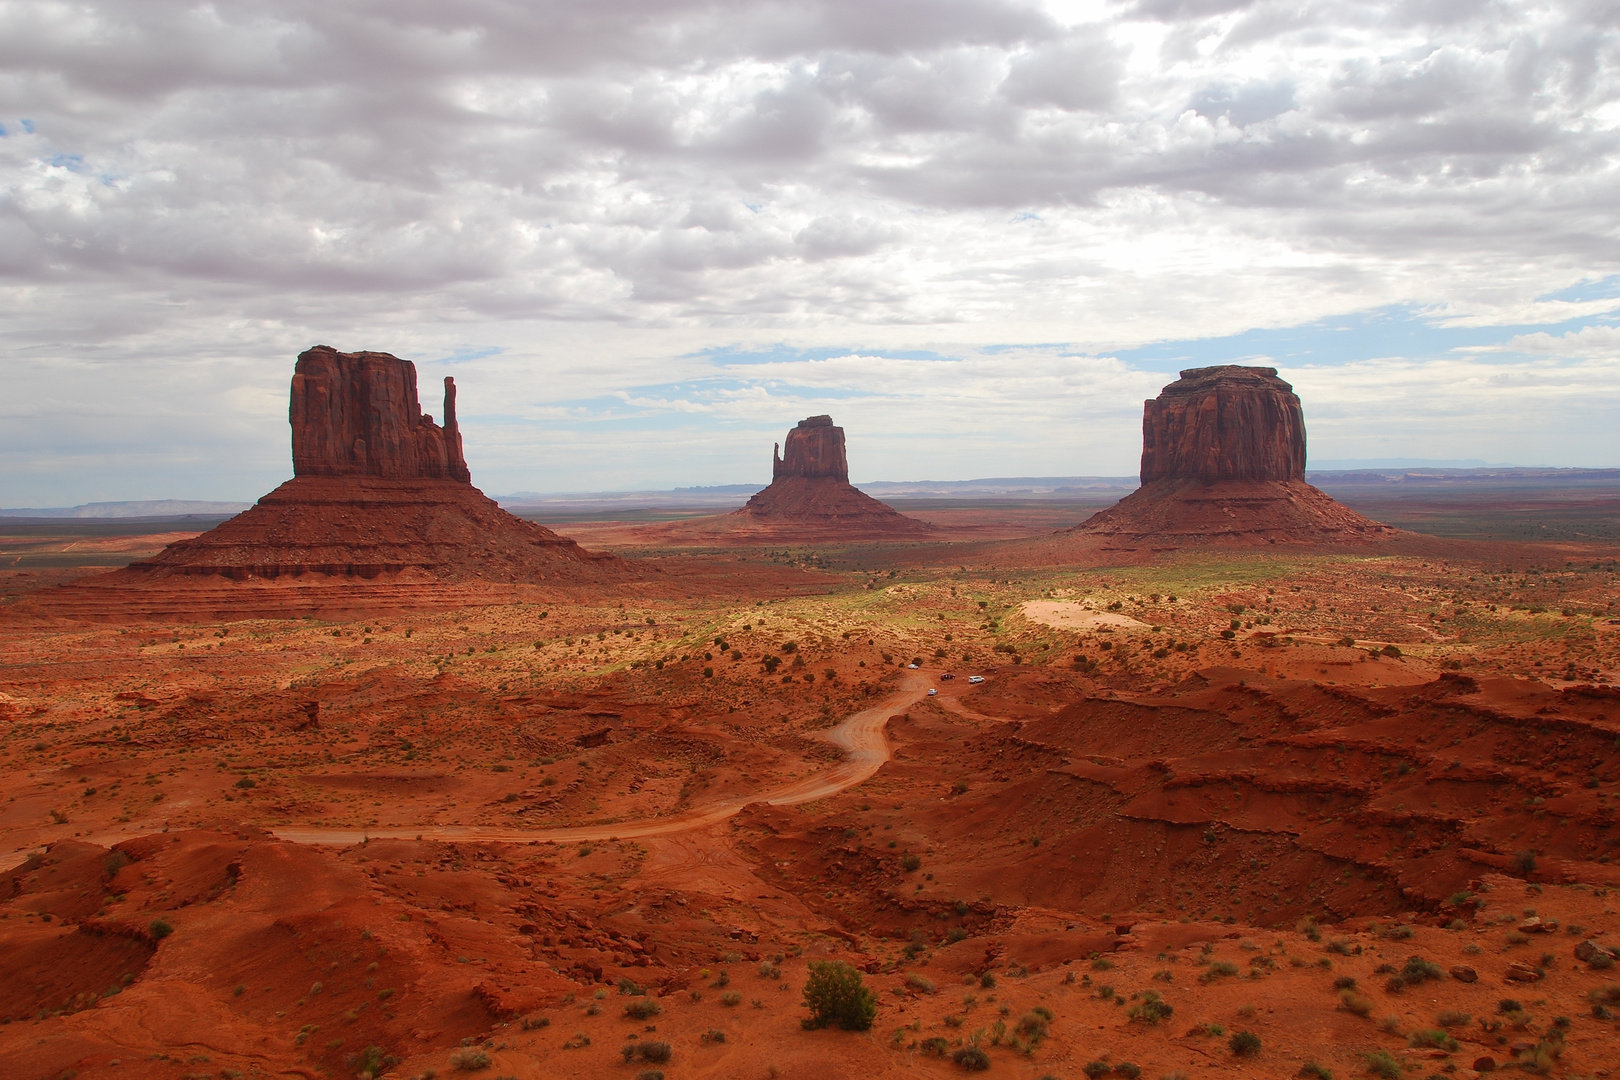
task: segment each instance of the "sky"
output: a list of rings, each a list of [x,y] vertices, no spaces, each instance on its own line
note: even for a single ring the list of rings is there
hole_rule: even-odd
[[[0,0],[0,507],[156,498],[252,500],[290,475],[287,387],[297,352],[316,344],[391,352],[417,362],[424,390],[453,374],[473,481],[489,493],[651,489],[768,481],[771,448],[799,418],[829,412],[846,430],[855,481],[1135,473],[1142,404],[1185,367],[1231,362],[1275,366],[1303,398],[1311,459],[1473,459],[1529,465],[1620,466],[1620,0],[1052,0],[456,0],[235,0],[225,5],[146,0]]]

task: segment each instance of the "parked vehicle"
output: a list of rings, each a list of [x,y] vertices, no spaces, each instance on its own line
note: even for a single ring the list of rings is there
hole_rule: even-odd
[[[937,688],[929,688],[927,692],[927,696],[936,696],[938,692]]]
[[[970,684],[979,684],[985,681],[985,677],[976,675],[974,676],[970,676],[968,680]]]
[[[910,670],[915,670],[919,669],[919,664],[915,663],[911,663],[906,666]]]
[[[939,677],[942,681],[947,680],[951,680],[955,678],[954,674],[947,672],[940,675]]]

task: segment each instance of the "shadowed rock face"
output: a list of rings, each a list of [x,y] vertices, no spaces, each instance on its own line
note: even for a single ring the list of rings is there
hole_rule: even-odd
[[[834,425],[830,416],[822,415],[803,419],[787,436],[785,458],[773,449],[773,481],[784,477],[829,478],[848,484],[848,469],[846,457],[844,429]]]
[[[1229,365],[1181,371],[1179,381],[1164,388],[1157,398],[1144,403],[1141,479],[1144,485],[1160,480],[1244,481],[1280,481],[1303,480],[1306,456],[1305,431],[1301,403],[1288,383],[1278,378],[1275,369]]]
[[[420,412],[414,363],[380,352],[343,353],[321,345],[299,355],[291,385],[290,415],[294,476],[367,476],[394,479],[447,479],[471,483],[455,413],[454,380],[445,378],[444,427]]]

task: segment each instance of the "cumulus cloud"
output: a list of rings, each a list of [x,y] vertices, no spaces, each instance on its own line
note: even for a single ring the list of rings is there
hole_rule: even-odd
[[[1074,355],[1099,356],[1146,342],[1215,336],[1392,304],[1414,304],[1462,327],[1547,322],[1546,293],[1617,270],[1615,205],[1620,199],[1620,9],[1607,0],[1465,3],[1448,0],[1158,0],[1068,7],[1025,0],[640,0],[426,3],[259,0],[200,6],[185,0],[8,0],[0,8],[0,338],[12,382],[38,394],[39,420],[8,425],[3,460],[68,487],[89,483],[61,435],[108,403],[117,415],[163,415],[174,392],[188,421],[154,429],[113,418],[89,441],[112,455],[165,441],[183,459],[274,461],[285,436],[216,385],[229,376],[273,394],[294,351],[318,340],[436,357],[464,347],[504,350],[464,373],[506,402],[534,369],[549,392],[593,401],[658,381],[648,370],[687,371],[693,350],[759,341],[897,354],[929,344],[969,357],[979,346],[1066,342]],[[986,381],[1009,385],[1010,354],[987,354]],[[879,364],[850,369],[848,393],[862,395]],[[201,467],[173,483],[234,483]]]

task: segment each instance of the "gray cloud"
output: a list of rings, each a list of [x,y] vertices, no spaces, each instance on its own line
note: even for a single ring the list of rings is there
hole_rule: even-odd
[[[171,0],[9,1],[0,7],[0,330],[7,366],[63,364],[105,348],[133,358],[108,385],[142,408],[141,373],[161,355],[179,371],[226,371],[243,356],[273,368],[310,341],[430,351],[489,344],[534,357],[585,325],[601,389],[629,386],[657,331],[696,349],[750,335],[807,343],[912,345],[947,333],[969,344],[1067,340],[1098,351],[1156,338],[1216,334],[1392,303],[1514,305],[1582,278],[1617,272],[1620,187],[1620,4],[1604,0],[1552,2],[1143,0],[1086,23],[1016,0],[895,1],[611,0],[601,3],[255,0],[209,7]]]

